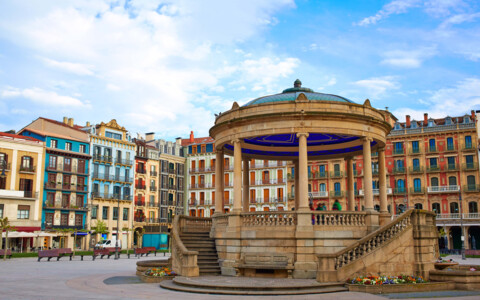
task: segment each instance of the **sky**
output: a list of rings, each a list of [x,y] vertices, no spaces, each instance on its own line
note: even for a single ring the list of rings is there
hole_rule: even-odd
[[[241,105],[257,97],[278,93],[291,86],[298,77],[305,86],[317,92],[340,95],[360,104],[369,99],[374,107],[382,109],[386,107],[402,122],[407,114],[420,121],[426,111],[431,117],[460,116],[480,108],[480,1],[472,0],[315,1],[297,0],[175,0],[167,1],[145,0],[57,0],[1,0],[0,5],[0,131],[18,130],[40,116],[61,121],[64,116],[74,118],[76,124],[107,122],[114,118],[134,136],[138,133],[155,132],[157,138],[172,140],[177,137],[187,137],[192,130],[196,137],[207,136],[209,128],[214,124],[214,114],[231,109],[234,100]]]

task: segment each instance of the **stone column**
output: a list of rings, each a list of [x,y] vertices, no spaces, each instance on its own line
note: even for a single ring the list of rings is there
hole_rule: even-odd
[[[223,209],[224,205],[223,203],[224,189],[224,154],[223,149],[216,149],[215,176],[215,214],[223,213]]]
[[[373,211],[373,197],[372,176],[371,153],[371,144],[372,139],[367,137],[363,138],[363,147],[364,169],[364,176],[363,174],[364,182],[364,191],[365,211]]]
[[[248,212],[249,210],[249,163],[249,159],[244,159],[243,162],[243,212]]]
[[[353,161],[353,157],[348,157],[346,161],[347,165],[347,180],[348,200],[348,210],[353,211],[355,211],[355,199],[354,182]]]
[[[233,208],[232,212],[240,213],[242,210],[242,164],[241,143],[239,139],[233,140],[234,150],[234,183],[233,181],[234,189],[234,199]]]
[[[308,200],[308,162],[307,141],[308,133],[296,133],[299,140],[299,173],[298,171],[299,181],[298,192],[299,198],[298,205],[299,203],[298,211],[309,211]]]
[[[298,210],[299,208],[299,192],[298,194],[299,188],[299,163],[297,159],[295,162],[294,160],[294,204],[295,210]]]
[[[379,189],[380,211],[380,225],[386,224],[390,220],[390,215],[388,212],[387,188],[386,172],[385,157],[385,148],[378,148],[379,176]]]

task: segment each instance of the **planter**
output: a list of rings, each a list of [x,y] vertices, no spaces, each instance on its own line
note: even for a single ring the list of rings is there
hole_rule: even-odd
[[[444,263],[436,263],[434,264],[435,268],[435,269],[440,270],[442,270],[449,267],[457,266],[460,263],[456,262],[446,262]]]
[[[146,283],[157,283],[161,282],[165,280],[171,280],[176,277],[174,276],[162,276],[164,277],[156,276],[147,276],[143,274],[139,275],[139,276],[142,281]]]
[[[433,270],[429,272],[430,280],[435,281],[451,281],[455,283],[455,288],[459,290],[476,290],[480,289],[480,266],[476,265],[461,265],[441,270]],[[475,271],[469,271],[472,267],[476,269]]]
[[[374,294],[404,293],[405,292],[426,292],[430,291],[455,290],[455,282],[428,282],[430,283],[404,284],[394,284],[372,285],[347,284],[349,291],[360,292]]]

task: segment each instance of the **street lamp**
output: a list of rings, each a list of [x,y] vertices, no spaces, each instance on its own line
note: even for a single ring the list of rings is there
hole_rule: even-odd
[[[462,260],[466,260],[465,251],[465,238],[464,233],[463,218],[462,199],[461,193],[459,194],[460,208],[460,216],[461,234],[461,250]]]
[[[117,232],[116,236],[115,251],[115,258],[113,259],[118,260],[119,258],[118,244],[119,238],[119,228],[120,210],[120,205],[119,207],[120,201],[120,195],[117,195]]]

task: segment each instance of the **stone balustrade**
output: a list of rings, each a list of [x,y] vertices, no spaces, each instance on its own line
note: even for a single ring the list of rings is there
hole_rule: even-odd
[[[313,225],[328,226],[366,226],[366,212],[353,212],[331,211],[315,211],[311,213],[313,216],[312,221]]]
[[[241,222],[242,226],[250,227],[267,226],[293,226],[297,224],[297,216],[295,212],[273,211],[268,212],[259,212],[241,213]]]

